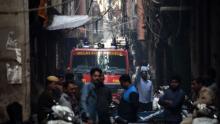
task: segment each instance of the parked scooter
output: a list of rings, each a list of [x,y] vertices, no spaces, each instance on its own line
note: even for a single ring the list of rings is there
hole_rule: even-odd
[[[47,124],[80,124],[81,122],[79,116],[75,115],[73,111],[69,108],[65,106],[58,105],[54,105],[53,107],[52,105],[52,111],[54,111],[50,114],[48,114]]]
[[[138,123],[155,123],[163,121],[163,114],[164,110],[162,109],[155,111],[148,111],[139,113],[138,117],[139,117]]]
[[[160,106],[158,102],[159,102],[159,98],[163,95],[165,90],[169,88],[169,86],[160,86],[158,90],[155,91],[153,101],[153,111],[147,111],[138,113],[138,119],[139,117],[138,123],[155,123],[159,121],[163,121],[163,114],[164,110],[163,110],[162,106]]]

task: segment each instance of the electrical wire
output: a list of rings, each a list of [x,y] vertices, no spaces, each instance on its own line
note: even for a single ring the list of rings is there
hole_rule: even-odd
[[[156,37],[160,38],[160,35],[154,32],[150,25],[148,21],[146,19],[146,23],[151,33],[155,35]]]
[[[7,14],[16,14],[29,12],[36,11],[40,10],[45,9],[56,7],[61,6],[65,4],[73,2],[75,0],[67,0],[67,1],[57,4],[48,6],[46,7],[41,7],[24,10],[12,11],[0,11],[0,15]]]
[[[96,20],[89,23],[84,24],[86,25],[78,26],[80,27],[92,24],[96,23],[101,20],[102,20],[105,15],[111,10],[111,7],[109,7],[108,10],[105,11],[103,15],[99,16],[97,20],[96,18]],[[77,26],[76,28],[78,28]]]
[[[113,28],[116,27],[120,26],[124,24],[130,23],[136,20],[136,18],[134,19],[132,19],[128,21],[114,25],[112,25]]]
[[[89,15],[90,10],[93,2],[93,0],[91,0],[89,7],[87,11],[87,15]]]
[[[80,2],[79,2],[77,7],[75,11],[74,9],[74,16],[80,7]]]
[[[104,30],[97,30],[100,31],[114,31],[111,29],[113,28],[118,27],[124,24],[130,23],[136,20],[137,19],[132,19],[132,20],[125,22],[113,25],[111,25],[112,28],[110,29],[111,28],[101,28]],[[90,29],[90,30],[87,29],[87,31],[92,31],[94,31]]]
[[[73,28],[73,29],[77,29],[77,28],[86,26],[92,24],[96,23],[101,20],[102,20],[105,15],[113,8],[111,7],[110,7],[104,12],[102,12],[104,13],[100,16],[94,18],[99,18],[94,21],[89,22],[85,24],[78,27]],[[116,0],[111,3],[114,3],[119,0]],[[74,0],[70,0],[72,1]],[[1,14],[1,13],[0,12],[0,14]]]
[[[98,17],[99,18],[94,21],[90,22],[78,27],[72,28],[74,29],[78,29],[76,28],[87,26],[91,24],[97,23],[98,21],[102,20],[105,15],[113,8],[111,7],[109,7],[102,15]],[[114,3],[119,0],[114,0],[113,3]],[[92,1],[91,4],[92,6]]]
[[[25,84],[27,84],[23,86],[25,86],[25,92],[24,96],[25,95],[24,109],[26,112],[29,108],[28,104],[29,102],[29,95],[30,89],[29,91],[30,87],[30,83],[29,85],[30,79],[30,72],[26,71],[29,70],[30,67],[29,66],[25,66],[25,70],[24,72],[25,78],[24,78],[25,80]],[[27,37],[26,35],[28,34],[26,22],[27,17],[28,19],[27,14],[23,14],[24,24],[24,33],[25,31],[24,36],[24,40],[25,44],[24,46],[25,48],[23,50],[25,54],[25,59],[29,59],[28,54],[29,56],[30,52],[28,48],[29,46],[29,42],[27,41]],[[25,5],[29,5],[25,3],[28,3],[24,0],[22,1],[23,3],[23,7],[25,7]],[[27,60],[25,64],[29,63],[27,62]],[[24,76],[22,76],[23,79]]]
[[[184,1],[180,0],[179,6],[180,6],[179,16],[179,20],[177,30],[175,37],[176,35],[176,39],[180,33],[180,31],[182,23],[182,12],[181,12],[183,5],[182,6],[183,3],[182,2]]]
[[[155,36],[159,38],[160,38],[160,35],[157,33],[152,30],[154,29],[152,29],[150,24],[147,20],[145,15],[144,13],[144,17],[146,21],[145,21],[151,33]],[[144,0],[142,0],[142,1],[143,9],[145,4]],[[139,7],[139,9],[140,9],[140,8]],[[142,8],[141,7],[141,9],[142,9]]]

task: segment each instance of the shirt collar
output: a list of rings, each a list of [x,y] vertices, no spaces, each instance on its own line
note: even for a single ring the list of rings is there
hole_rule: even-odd
[[[148,83],[148,80],[144,81],[141,77],[141,82]]]

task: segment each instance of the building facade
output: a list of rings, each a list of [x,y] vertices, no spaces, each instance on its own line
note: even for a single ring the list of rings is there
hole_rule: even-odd
[[[22,105],[23,111],[23,115],[24,119],[28,119],[30,112],[30,61],[29,48],[30,50],[29,43],[29,27],[28,22],[29,24],[28,13],[28,1],[24,0],[16,1],[18,0],[11,0],[10,2],[6,1],[0,1],[0,31],[0,74],[1,72],[0,79],[0,123],[6,121],[8,117],[6,110],[7,106],[13,102],[17,102]]]

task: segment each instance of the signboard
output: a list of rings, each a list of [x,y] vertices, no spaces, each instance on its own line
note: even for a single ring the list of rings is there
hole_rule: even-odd
[[[104,52],[96,51],[77,51],[72,54],[74,55],[96,55],[101,54],[108,55],[119,56],[123,56],[123,53],[122,52],[114,51],[107,52],[103,51]]]

